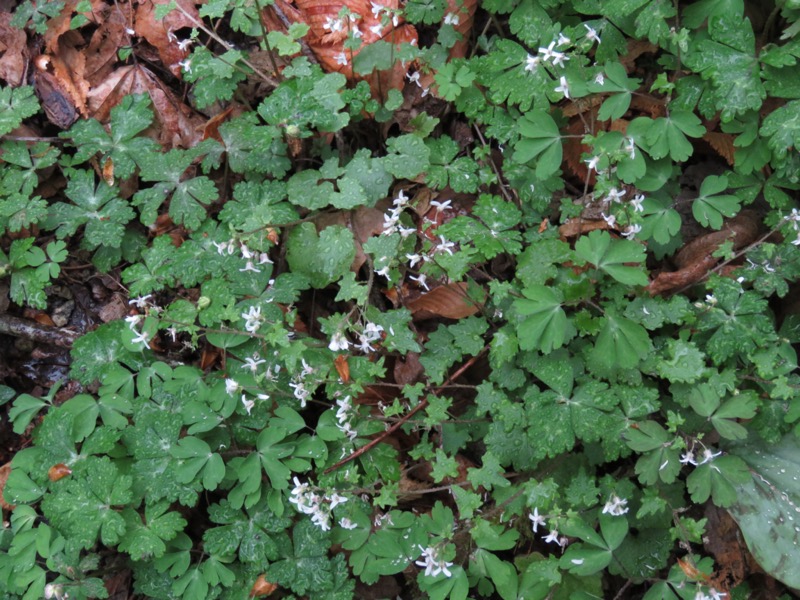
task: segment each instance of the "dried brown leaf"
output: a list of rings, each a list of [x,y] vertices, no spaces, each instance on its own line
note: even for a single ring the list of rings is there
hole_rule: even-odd
[[[198,11],[194,2],[190,0],[177,0],[176,4],[181,8],[172,10],[161,20],[156,19],[155,13],[158,6],[167,4],[174,0],[142,0],[136,9],[134,29],[137,35],[142,36],[157,50],[163,64],[178,78],[182,78],[182,72],[179,63],[188,57],[189,49],[180,49],[179,41],[174,32],[180,29],[194,27],[200,20]]]
[[[723,158],[725,159],[729,166],[733,166],[735,161],[734,154],[735,154],[734,137],[730,134],[712,131],[708,131],[703,135],[703,139],[708,142],[711,147]]]
[[[415,299],[408,302],[407,306],[411,310],[414,320],[424,320],[439,317],[454,319],[460,319],[475,314],[480,308],[467,294],[468,283],[462,282],[447,284],[437,287]]]
[[[25,76],[25,72],[29,57],[24,31],[10,25],[12,14],[5,12],[0,12],[0,79],[4,80],[11,86],[15,87],[22,84]]]

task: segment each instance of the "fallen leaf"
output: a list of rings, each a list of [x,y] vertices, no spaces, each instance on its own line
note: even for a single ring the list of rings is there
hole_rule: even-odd
[[[11,464],[10,462],[0,466],[0,508],[7,510],[13,510],[14,506],[7,503],[3,496],[3,491],[7,481],[9,475],[11,471]]]
[[[55,482],[68,476],[71,475],[72,471],[68,466],[62,463],[54,465],[48,470],[48,477],[51,482]]]
[[[342,382],[345,384],[349,383],[350,379],[350,372],[348,362],[348,356],[343,354],[339,354],[334,360],[334,365],[339,376]]]
[[[136,9],[134,29],[137,35],[144,37],[157,51],[164,65],[178,78],[182,78],[182,71],[179,63],[187,58],[189,52],[188,48],[182,49],[179,45],[180,41],[174,32],[181,29],[195,27],[200,20],[198,11],[193,1],[187,0],[142,0]],[[156,19],[155,13],[159,5],[165,5],[173,1],[179,7],[172,10],[161,20]]]
[[[424,320],[439,317],[454,319],[460,319],[477,313],[479,309],[478,305],[467,295],[468,284],[464,282],[447,284],[437,287],[415,299],[408,302],[407,307],[411,310],[414,320]]]
[[[0,12],[0,78],[12,87],[17,87],[23,83],[29,57],[26,43],[27,39],[24,31],[12,26],[10,22],[12,18],[11,12]]]
[[[263,574],[258,577],[249,594],[249,597],[265,597],[271,595],[278,587],[277,585],[266,580],[265,576]]]

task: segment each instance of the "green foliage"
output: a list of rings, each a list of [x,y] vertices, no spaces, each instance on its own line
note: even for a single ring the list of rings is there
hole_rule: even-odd
[[[14,138],[14,130],[40,110],[32,87],[0,87],[0,245],[0,274],[14,304],[47,309],[49,285],[66,281],[61,265],[88,261],[116,276],[129,292],[129,316],[90,330],[73,345],[70,375],[85,391],[62,400],[55,384],[41,397],[0,387],[13,432],[32,441],[14,457],[3,497],[18,506],[0,533],[0,588],[11,598],[108,596],[101,577],[122,567],[132,572],[134,594],[155,598],[245,598],[260,575],[293,596],[349,600],[356,590],[393,576],[434,600],[603,597],[611,581],[646,599],[712,597],[713,561],[702,557],[707,502],[731,512],[761,568],[787,585],[800,587],[788,557],[796,544],[799,389],[797,316],[772,313],[800,277],[798,46],[799,8],[788,2],[764,30],[751,24],[740,0],[485,1],[473,17],[438,0],[410,0],[397,9],[372,4],[385,38],[360,49],[354,32],[368,15],[337,15],[348,34],[343,57],[364,82],[309,62],[310,24],[264,32],[258,2],[215,0],[200,7],[199,42],[180,67],[189,102],[210,115],[234,100],[242,109],[193,148],[161,147],[152,132],[159,124],[148,96],[125,96],[106,122],[82,118],[55,141]],[[703,258],[693,277],[659,295],[653,287],[686,257],[678,251],[698,235],[720,235],[754,218],[764,225],[743,246],[737,234]],[[13,22],[42,33],[63,7],[59,1],[19,5]],[[457,26],[469,19],[491,25],[464,41],[475,46],[451,60]],[[387,31],[399,17],[420,27],[424,43],[396,44]],[[674,561],[688,552],[702,576],[692,578]],[[623,54],[643,39],[657,47],[630,61]],[[55,171],[65,184],[53,196],[43,184]],[[405,77],[405,89],[384,89],[390,74]],[[217,38],[233,31],[238,45],[222,46]]]

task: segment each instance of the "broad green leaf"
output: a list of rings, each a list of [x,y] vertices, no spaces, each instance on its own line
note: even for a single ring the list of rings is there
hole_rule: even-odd
[[[547,112],[540,110],[533,110],[524,114],[522,119],[516,124],[521,137],[515,146],[514,160],[519,163],[527,163],[538,157],[536,168],[536,175],[538,179],[544,179],[556,173],[560,167],[563,155],[563,149],[560,132],[554,120]]]
[[[740,206],[740,199],[734,195],[726,195],[718,194],[728,188],[728,180],[726,176],[707,176],[701,185],[699,195],[692,203],[693,216],[704,226],[719,230],[723,223],[723,217],[732,217],[738,213]]]
[[[566,314],[562,307],[563,297],[558,289],[537,285],[522,289],[525,299],[517,299],[514,304],[517,311],[526,318],[517,323],[517,331],[520,347],[525,350],[540,350],[544,355],[562,346],[566,339],[569,327]]]
[[[652,344],[646,330],[640,325],[624,317],[620,316],[612,310],[607,310],[604,319],[605,323],[597,339],[592,355],[593,359],[607,369],[623,368],[622,369],[634,367],[652,351]]]
[[[645,258],[645,252],[642,245],[628,240],[613,240],[607,231],[595,230],[580,238],[575,245],[575,253],[582,259],[607,273],[616,280],[627,285],[647,285],[648,279],[643,269],[639,267],[626,266],[626,263],[642,263]]]

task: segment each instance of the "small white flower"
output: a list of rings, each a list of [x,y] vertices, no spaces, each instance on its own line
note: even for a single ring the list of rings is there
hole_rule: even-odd
[[[248,332],[253,333],[257,332],[260,327],[263,320],[261,313],[261,306],[250,306],[247,312],[242,313],[241,316],[245,321],[245,328]]]
[[[406,257],[409,261],[409,266],[410,268],[414,268],[416,264],[422,260],[422,255],[418,254],[406,254]]]
[[[557,41],[557,46],[562,46],[570,44],[571,42],[570,38],[566,37],[563,33],[559,33],[559,35]]]
[[[384,6],[373,1],[371,1],[371,11],[372,13],[374,18],[379,18],[380,14],[385,8]]]
[[[186,40],[181,40],[177,42],[178,48],[182,51],[186,51],[187,48],[193,43],[193,39],[184,39]]]
[[[564,97],[568,99],[570,98],[570,93],[568,83],[565,76],[561,76],[559,81],[560,85],[553,90],[557,93],[563,93]]]
[[[702,465],[706,463],[711,462],[717,457],[723,453],[720,451],[715,453],[709,448],[704,448],[702,456],[702,460],[696,465],[698,466]]]
[[[358,27],[353,27],[350,33],[351,33],[353,39],[359,39],[363,37],[363,34]]]
[[[330,350],[334,352],[342,350],[347,350],[349,347],[349,342],[341,331],[336,331],[338,332],[334,333],[328,346]]]
[[[594,156],[589,159],[585,161],[583,161],[587,163],[587,167],[589,170],[593,170],[597,171],[597,166],[599,162],[600,158],[599,156]]]
[[[642,204],[646,197],[642,194],[636,194],[630,203],[635,213],[640,213],[644,211]]]
[[[606,215],[603,213],[601,213],[602,218],[606,221],[608,227],[615,227],[616,223],[616,218],[613,214],[611,215]]]
[[[792,241],[791,244],[796,246],[800,246],[800,233],[798,233],[798,235],[795,240]]]
[[[339,521],[339,526],[347,530],[352,530],[358,527],[358,525],[350,520],[349,518],[345,517]]]
[[[524,70],[528,72],[534,72],[538,66],[542,58],[528,54],[526,60],[526,65]]]
[[[250,272],[260,273],[261,271],[260,269],[256,268],[251,260],[247,260],[246,263],[245,267],[241,269],[238,270],[241,272],[245,272],[252,271]]]
[[[707,294],[705,298],[705,302],[713,306],[717,304],[717,300],[715,296],[712,294]]]
[[[128,324],[129,328],[133,331],[135,330],[135,326],[143,319],[142,315],[137,314],[135,315],[130,315],[124,319]]]
[[[688,450],[682,454],[679,460],[680,464],[690,464],[697,467],[697,463],[693,452]]]
[[[564,53],[559,52],[555,52],[553,55],[553,66],[565,67],[564,62],[570,60],[568,56]],[[564,94],[568,97],[568,94]]]
[[[255,400],[248,400],[245,394],[242,394],[241,400],[248,415],[250,415],[251,411],[255,404]]]
[[[621,202],[625,195],[625,190],[619,190],[615,187],[612,187],[607,193],[605,200],[608,202]]]
[[[179,62],[178,65],[187,73],[191,73],[191,61],[190,59],[186,59],[184,60]]]
[[[343,31],[343,24],[342,20],[338,18],[334,19],[335,18],[329,16],[324,23],[323,26],[324,29],[332,32],[338,32]]]
[[[548,543],[555,543],[562,547],[562,544],[559,538],[558,530],[551,530],[547,535],[543,537],[543,540]]]
[[[376,275],[385,277],[388,281],[390,278],[390,269],[389,265],[387,265],[382,268],[378,270],[374,271]]]
[[[425,567],[425,575],[434,577],[442,573],[447,577],[451,577],[452,575],[448,568],[454,564],[451,562],[447,562],[438,558],[438,553],[437,549],[433,547],[423,548],[420,545],[420,550],[422,550],[422,559],[415,562],[416,565],[420,567]]]
[[[149,334],[143,330],[142,332],[135,336],[131,341],[133,344],[137,344],[142,343],[146,348],[149,344]]]
[[[408,203],[409,199],[407,195],[405,194],[405,190],[401,189],[398,193],[397,197],[393,201],[393,205],[398,208],[404,207]],[[415,75],[419,75],[416,72]]]
[[[376,36],[381,37],[383,29],[383,25],[379,24],[377,24],[370,27],[369,28],[370,31]]]
[[[601,43],[601,40],[596,30],[587,24],[585,22],[583,25],[587,30],[585,37],[589,40],[593,42]]]
[[[439,236],[441,242],[436,246],[435,251],[438,252],[446,252],[450,255],[454,255],[452,250],[455,246],[454,242],[447,241],[443,236]]]
[[[426,275],[424,274],[420,274],[417,276],[410,276],[410,279],[415,281],[426,290],[430,289],[426,282]]]
[[[437,214],[442,211],[446,209],[451,207],[452,200],[447,200],[442,202],[436,201],[430,201],[430,205],[436,208]]]
[[[639,224],[632,224],[634,225],[629,225],[625,232],[622,233],[623,237],[629,240],[631,240],[642,230],[642,226]]]
[[[534,533],[538,533],[538,526],[546,526],[546,522],[545,518],[538,513],[538,507],[535,507],[533,512],[529,516],[532,525],[532,529]]]
[[[459,24],[460,20],[458,15],[451,13],[447,13],[444,18],[444,24],[449,25],[455,26]]]
[[[250,370],[254,375],[257,371],[259,365],[266,363],[266,360],[260,358],[258,354],[255,354],[251,357],[245,358],[245,363],[244,367]]]
[[[635,152],[635,143],[633,138],[629,137],[628,136],[626,144],[625,149],[629,154],[629,159],[634,159],[636,155]]]
[[[597,85],[603,86],[604,84],[605,79],[604,78],[604,74],[601,72],[595,76],[594,81]]]
[[[554,49],[556,42],[555,40],[549,44],[547,48],[541,47],[538,50],[539,54],[543,54],[541,58],[543,61],[547,61],[551,59],[555,54]]]
[[[415,72],[406,74],[406,77],[410,83],[414,83],[419,87],[421,87],[421,84],[419,83],[420,75],[421,75],[419,71]]]
[[[148,300],[152,297],[152,293],[147,295],[143,296],[129,300],[129,304],[135,305],[138,309],[146,308],[148,304]]]
[[[241,389],[239,383],[234,380],[230,378],[225,378],[225,385],[226,393],[232,395],[236,393]]]
[[[177,329],[173,326],[171,327],[170,327],[166,330],[169,335],[170,335],[173,342],[176,342],[177,333],[178,333]]]
[[[603,514],[610,514],[614,516],[620,516],[625,514],[630,510],[627,506],[628,500],[619,497],[615,494],[613,494],[609,500],[605,505],[602,511]]]

